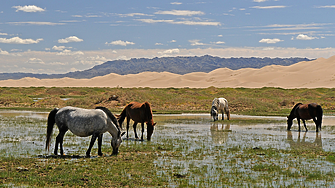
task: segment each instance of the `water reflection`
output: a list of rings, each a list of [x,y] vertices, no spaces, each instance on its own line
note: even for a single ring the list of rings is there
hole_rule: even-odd
[[[293,138],[292,131],[287,131],[287,140],[289,144],[291,149],[296,150],[312,150],[319,151],[323,150],[322,147],[322,142],[321,133],[316,132],[315,140],[313,141],[308,141],[306,140],[306,136],[307,132],[305,132],[303,133],[303,137],[301,140],[301,132],[293,132],[297,134],[297,139],[295,142]]]
[[[229,134],[229,132],[231,132],[230,126],[230,122],[221,122],[215,121],[217,122],[212,122],[212,124],[210,128],[210,132],[212,137],[212,141],[217,144],[222,144],[226,142],[228,138]]]

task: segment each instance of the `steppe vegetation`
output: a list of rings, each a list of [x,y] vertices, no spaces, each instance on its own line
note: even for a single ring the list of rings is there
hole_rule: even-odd
[[[287,131],[285,118],[273,119],[234,119],[227,121],[212,122],[208,116],[173,117],[158,115],[154,117],[158,124],[151,142],[140,142],[132,139],[123,141],[118,156],[111,156],[110,135],[105,133],[102,150],[105,156],[97,158],[97,147],[93,147],[91,159],[83,157],[89,142],[89,138],[81,138],[68,133],[65,139],[66,157],[55,156],[45,152],[46,118],[11,116],[0,116],[0,177],[0,187],[166,187],[312,187],[321,186],[330,187],[335,185],[335,153],[333,149],[335,129],[333,123],[324,123],[321,133],[315,133],[315,124],[309,123],[309,132],[301,132],[302,140],[298,131]],[[222,96],[228,99],[230,108],[233,114],[264,115],[273,115],[286,116],[290,111],[294,103],[300,102],[304,103],[315,102],[321,104],[326,115],[331,115],[335,112],[334,103],[335,89],[292,89],[270,88],[251,89],[243,88],[219,88],[211,87],[203,89],[177,88],[154,89],[150,88],[51,88],[42,87],[14,88],[0,88],[0,107],[4,109],[15,109],[34,110],[46,112],[55,107],[72,106],[91,108],[98,106],[105,106],[118,114],[129,101],[149,101],[155,113],[175,113],[190,112],[195,113],[208,112],[213,98]],[[57,131],[55,127],[51,145],[53,149]]]
[[[50,109],[55,107],[74,106],[85,108],[92,108],[96,106],[105,106],[115,112],[119,112],[128,103],[132,101],[142,102],[147,101],[151,103],[154,113],[172,113],[191,112],[196,113],[201,112],[205,113],[209,112],[212,100],[216,97],[225,97],[229,102],[229,106],[232,114],[270,115],[287,115],[295,103],[299,102],[306,103],[315,102],[322,105],[325,113],[332,114],[335,110],[335,89],[320,88],[318,89],[292,89],[270,88],[249,89],[247,88],[219,88],[211,87],[203,89],[187,88],[112,88],[62,88],[54,87],[50,88],[42,87],[29,87],[25,88],[3,87],[0,90],[0,108],[28,109],[37,110]]]

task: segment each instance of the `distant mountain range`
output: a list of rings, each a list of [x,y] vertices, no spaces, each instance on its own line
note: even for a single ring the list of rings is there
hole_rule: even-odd
[[[44,74],[22,73],[0,73],[0,80],[15,79],[20,79],[26,77],[33,77],[41,79],[50,78],[60,78],[67,77],[80,79],[81,78],[92,78],[98,76],[103,76],[112,73],[123,75],[130,74],[135,74],[148,71],[151,72],[162,72],[164,71],[179,74],[185,74],[193,72],[209,72],[219,68],[228,68],[234,70],[245,68],[261,68],[270,65],[279,65],[288,66],[303,61],[309,61],[313,59],[301,58],[254,58],[256,57],[248,58],[225,58],[215,57],[208,55],[198,57],[166,57],[149,59],[145,58],[136,58],[128,60],[119,60],[109,61],[87,70],[81,71],[71,72],[64,74]]]

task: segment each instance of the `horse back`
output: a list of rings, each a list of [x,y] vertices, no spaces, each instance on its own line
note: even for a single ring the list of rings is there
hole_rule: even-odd
[[[301,118],[302,119],[307,120],[312,119],[312,118],[317,116],[318,114],[318,106],[321,106],[315,103],[311,103],[309,104],[300,104],[296,109],[296,113],[297,117]]]
[[[134,102],[132,102],[128,104],[126,108],[127,110],[127,118],[131,118],[133,121],[141,123],[147,122],[151,120],[152,118],[152,113],[150,105],[148,102],[142,103]]]
[[[61,128],[65,126],[75,135],[84,137],[94,134],[92,133],[98,131],[101,132],[106,132],[108,128],[107,125],[107,115],[102,110],[88,109],[84,109],[72,107],[64,107],[59,110],[56,115],[55,120],[58,127]]]

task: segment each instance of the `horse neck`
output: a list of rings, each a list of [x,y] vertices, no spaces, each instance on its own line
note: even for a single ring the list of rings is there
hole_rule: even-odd
[[[116,125],[111,121],[109,123],[109,127],[108,132],[113,136],[111,137],[117,138],[120,131]]]

